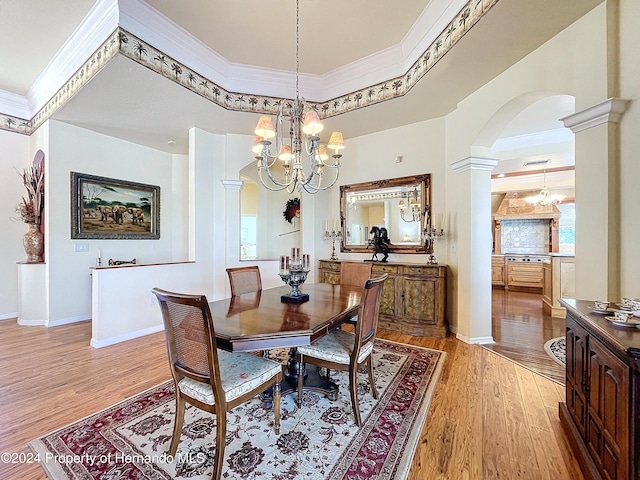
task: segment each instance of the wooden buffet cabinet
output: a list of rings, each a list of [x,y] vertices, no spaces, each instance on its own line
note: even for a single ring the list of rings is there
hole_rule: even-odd
[[[594,303],[579,300],[561,299],[560,304],[566,308],[566,403],[561,403],[559,413],[561,422],[586,479],[640,479],[640,330],[633,327],[618,327],[610,323],[604,316],[593,312],[587,307]]]
[[[448,325],[445,314],[446,310],[446,266],[426,264],[391,262],[387,263],[373,262],[372,267],[372,278],[388,272],[389,277],[386,281],[381,295],[379,317],[379,326],[385,328],[416,336],[423,336],[446,337],[448,329]],[[342,261],[319,260],[319,282],[340,284],[340,272]]]

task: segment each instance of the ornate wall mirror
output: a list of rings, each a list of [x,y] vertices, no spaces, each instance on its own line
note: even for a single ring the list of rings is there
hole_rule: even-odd
[[[341,252],[372,253],[374,248],[369,245],[372,227],[386,228],[391,244],[391,253],[432,253],[432,247],[423,233],[431,227],[431,215],[430,174],[420,175],[340,186],[340,201],[342,236]]]

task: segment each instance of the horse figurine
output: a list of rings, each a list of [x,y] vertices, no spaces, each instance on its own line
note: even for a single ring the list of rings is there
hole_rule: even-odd
[[[373,246],[374,252],[371,261],[375,261],[386,262],[389,255],[391,241],[388,236],[388,232],[386,228],[373,226],[370,231],[372,238],[370,238],[367,245],[367,249],[371,246]],[[378,261],[378,254],[382,254],[383,258]]]

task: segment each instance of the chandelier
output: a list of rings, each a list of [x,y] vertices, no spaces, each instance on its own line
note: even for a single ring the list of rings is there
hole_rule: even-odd
[[[399,201],[398,206],[400,210],[400,215],[403,221],[409,223],[419,221],[421,220],[421,207],[419,201],[419,196],[417,188],[414,191],[410,192],[406,195],[408,202],[403,198]]]
[[[278,191],[286,189],[290,194],[296,190],[314,193],[331,188],[336,182],[339,176],[341,151],[344,147],[343,133],[333,132],[326,146],[320,143],[319,133],[324,129],[316,110],[309,109],[305,112],[306,105],[299,97],[299,0],[296,0],[296,96],[293,102],[282,102],[276,117],[275,128],[270,116],[264,115],[260,117],[255,130],[256,138],[252,150],[256,155],[258,172],[261,183],[269,190]],[[328,185],[324,177],[326,170],[333,170],[334,174]],[[279,159],[282,163],[283,173],[275,172],[275,164]],[[330,161],[327,148],[334,151]],[[305,159],[308,166],[306,173],[304,167]],[[275,144],[270,139],[274,139]]]
[[[543,172],[543,187],[537,195],[525,197],[525,201],[531,204],[538,206],[545,206],[556,205],[564,200],[565,195],[557,194],[550,194],[550,193],[546,186],[546,169]]]

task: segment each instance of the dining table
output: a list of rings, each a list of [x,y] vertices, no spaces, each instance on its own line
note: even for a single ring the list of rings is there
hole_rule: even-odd
[[[302,303],[291,303],[282,300],[290,291],[290,287],[284,286],[272,288],[215,301],[209,303],[214,325],[217,347],[232,352],[256,352],[284,348],[289,350],[287,364],[283,366],[283,381],[281,385],[281,394],[287,394],[297,390],[298,375],[304,375],[304,389],[317,391],[325,394],[331,400],[336,400],[338,395],[338,386],[326,375],[321,375],[317,368],[306,369],[305,365],[299,365],[296,357],[297,347],[310,344],[338,327],[357,313],[363,289],[359,286],[339,285],[324,283],[311,283],[300,286],[301,292],[308,294],[310,299]],[[263,397],[263,401],[266,405],[270,404],[270,399]]]

